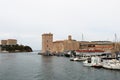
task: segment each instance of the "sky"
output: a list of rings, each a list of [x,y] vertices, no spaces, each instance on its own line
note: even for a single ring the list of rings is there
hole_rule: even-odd
[[[90,41],[94,41],[99,40],[97,41],[107,40],[114,41],[114,34],[116,33],[117,36],[120,41],[120,0],[0,0],[0,40],[5,39],[17,39],[19,44],[22,44],[30,46],[35,50],[40,50],[41,48],[41,35],[44,33],[53,33],[54,37],[54,41],[59,40],[63,40],[67,39],[68,35],[72,35],[72,38],[78,40],[78,41],[85,39],[83,40]],[[82,33],[84,38],[82,39]]]

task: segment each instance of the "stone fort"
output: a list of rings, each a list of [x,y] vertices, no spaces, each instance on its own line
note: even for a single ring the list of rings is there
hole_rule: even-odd
[[[70,34],[66,40],[63,40],[53,41],[53,34],[51,33],[46,33],[42,34],[42,53],[50,52],[51,53],[58,53],[70,50],[84,50],[82,49],[86,50],[90,51],[88,50],[92,50],[97,51],[95,50],[100,51],[104,51],[102,52],[110,50],[113,48],[113,43],[110,41],[90,41],[92,42],[86,41],[77,41],[73,39],[72,40],[72,36]]]
[[[46,34],[42,34],[42,53],[46,53],[47,51],[51,53],[57,53],[69,50],[78,50],[79,48],[79,42],[75,40],[73,40],[71,35],[68,36],[68,39],[65,40],[53,41],[53,34],[49,33],[44,33]]]

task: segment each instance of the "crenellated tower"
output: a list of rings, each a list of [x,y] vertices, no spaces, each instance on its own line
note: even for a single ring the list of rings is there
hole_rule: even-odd
[[[49,33],[44,33],[46,34],[42,34],[42,53],[52,52],[53,46],[53,34]]]

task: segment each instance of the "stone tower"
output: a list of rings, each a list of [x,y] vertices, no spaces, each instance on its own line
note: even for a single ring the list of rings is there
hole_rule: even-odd
[[[53,49],[53,34],[49,33],[44,33],[46,34],[42,34],[42,53],[45,53],[50,52],[51,53]]]
[[[70,34],[68,37],[68,40],[72,40],[72,36]]]

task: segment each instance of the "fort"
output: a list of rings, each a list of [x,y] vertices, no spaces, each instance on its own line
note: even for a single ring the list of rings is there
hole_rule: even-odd
[[[22,52],[32,52],[32,48],[30,46],[24,45],[26,46],[19,44],[21,45],[18,44],[16,39],[8,39],[4,40],[0,40],[0,52],[8,53],[9,51],[9,53]]]
[[[5,40],[1,40],[0,42],[0,45],[16,45],[17,44],[17,40],[15,39],[9,39]]]
[[[51,53],[58,53],[70,50],[75,50],[82,51],[80,50],[87,51],[93,51],[91,50],[97,51],[101,51],[102,52],[110,50],[113,48],[113,42],[109,41],[90,41],[92,42],[86,41],[79,41],[72,39],[72,36],[70,35],[68,35],[68,39],[64,40],[53,41],[53,34],[51,33],[45,33],[43,34],[42,35],[42,53],[50,52]]]

